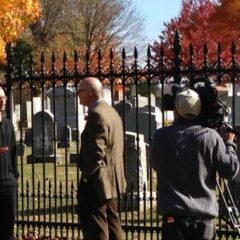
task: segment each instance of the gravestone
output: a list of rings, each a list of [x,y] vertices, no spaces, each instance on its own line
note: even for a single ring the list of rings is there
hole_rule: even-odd
[[[58,128],[65,127],[63,126],[68,126],[72,129],[73,128],[77,128],[77,123],[79,128],[80,126],[80,122],[83,117],[83,109],[82,104],[81,106],[77,97],[76,99],[76,95],[75,88],[70,87],[66,87],[66,91],[65,92],[64,87],[57,87],[55,90],[55,101],[53,98],[53,90],[52,88],[48,90],[47,95],[50,101],[50,110],[55,116]],[[78,115],[77,117],[76,110],[78,107]]]
[[[130,103],[127,99],[124,103],[123,101],[115,103],[113,107],[114,107],[117,112],[118,112],[122,119],[123,119],[123,112],[125,112],[125,114],[128,114],[132,108],[132,106],[133,108],[132,103]]]
[[[19,129],[20,125],[20,104],[16,104],[14,107],[15,111],[14,110],[15,114],[15,119],[17,127],[17,130],[15,132],[16,136],[16,140],[19,141],[20,139],[20,134],[21,134]]]
[[[16,146],[16,150],[17,156],[23,156],[25,153],[26,148],[26,144],[22,143],[17,143]]]
[[[32,126],[32,114],[34,115],[36,113],[40,111],[41,111],[42,106],[41,105],[41,98],[39,97],[33,97],[33,109],[32,108],[32,103],[31,101],[27,101],[23,103],[22,110],[22,114],[19,114],[18,112],[18,121],[21,121],[24,128],[31,128]],[[21,105],[20,108],[18,111],[20,110],[21,112]],[[33,114],[32,111],[32,109],[33,110]],[[22,116],[22,120],[21,118]]]
[[[58,147],[61,148],[66,148],[64,147],[69,148],[70,146],[71,141],[72,143],[72,132],[70,126],[66,126],[64,127],[60,128],[62,129],[58,129],[62,131],[58,131],[58,133],[61,137],[61,139],[59,143],[58,142]]]
[[[31,101],[27,101],[23,104],[22,113],[22,120],[21,118],[22,126],[25,128],[31,128],[32,124],[31,126]]]
[[[33,115],[38,112],[42,110],[42,102],[41,97],[33,97]],[[49,110],[49,108],[46,108],[46,110]],[[46,106],[47,106],[47,105],[45,102]]]
[[[56,151],[57,153],[57,148],[56,141],[54,141],[54,137],[56,136],[56,127],[54,124],[54,116],[47,110],[43,111],[41,111],[37,113],[33,116],[33,125],[32,123],[33,138],[32,155],[27,156],[27,162],[29,163],[33,163],[56,162],[60,163],[59,160],[59,156],[54,155]]]
[[[137,110],[136,108],[132,108],[131,110],[126,116],[125,126],[127,131],[136,132],[138,128],[138,132],[144,136],[144,141],[149,144],[149,138],[153,135],[156,130],[162,126],[162,116],[161,112],[158,107],[150,106],[150,113],[148,105],[143,107],[138,108],[138,113],[136,112]],[[138,117],[138,122],[137,120]]]
[[[110,106],[111,104],[112,99],[111,96],[112,96],[111,91],[109,88],[109,86],[103,86],[103,98]]]
[[[72,132],[72,140],[76,140],[80,138],[80,133],[83,129],[85,125],[84,115],[87,110],[81,105],[78,98],[76,98],[76,88],[72,87],[68,86],[70,87],[66,87],[66,91],[65,93],[64,87],[57,87],[55,90],[55,101],[53,98],[53,90],[52,88],[48,90],[47,95],[47,96],[49,100],[50,110],[55,116],[58,128],[58,133],[62,131],[62,130],[65,126],[69,126],[71,128]],[[61,133],[60,135],[58,134],[57,136],[57,140],[62,141],[61,137]]]
[[[125,173],[127,185],[126,192],[127,197],[126,202],[120,202],[120,211],[129,211],[138,210],[142,206],[143,202],[138,200],[143,197],[144,193],[148,199],[149,195],[149,191],[147,191],[147,180],[148,172],[146,150],[146,146],[143,135],[139,134],[139,142],[137,142],[137,134],[133,132],[126,132],[125,139]],[[146,189],[143,188],[145,184]],[[146,202],[147,206],[149,204]]]
[[[23,132],[22,133],[25,140],[25,142],[28,146],[31,145],[32,139],[31,133],[32,123],[32,113],[33,115],[36,113],[40,111],[41,111],[42,106],[42,102],[40,97],[33,97],[33,105],[31,101],[28,101],[24,102],[22,106],[19,104],[15,105],[15,108],[16,122],[19,128],[20,124],[21,124]],[[16,131],[16,139],[19,140],[20,136],[20,132],[18,131]],[[32,112],[33,110],[33,114]]]
[[[131,192],[132,185],[133,187],[133,191],[136,192],[143,192],[144,185],[144,183],[147,188],[147,166],[146,149],[146,145],[144,141],[144,136],[141,134],[139,134],[139,140],[137,143],[137,134],[133,132],[128,132],[127,130],[125,137],[125,159],[127,188],[127,192]]]
[[[15,110],[16,121],[19,125],[21,112],[20,104],[17,104],[14,106]]]
[[[148,101],[148,99],[144,97],[138,97],[139,101],[138,110],[136,107],[136,98],[134,97],[135,98],[130,101],[120,102],[115,104],[114,107],[117,111],[121,117],[124,122],[126,131],[134,132],[138,132],[137,131],[141,134],[143,134],[145,143],[149,143],[149,140],[154,133],[156,129],[160,128],[162,125],[162,113],[158,107],[154,105],[149,106]],[[153,99],[151,102],[153,104],[156,102]]]
[[[130,99],[129,99],[132,104],[132,106],[136,108],[137,104],[139,108],[147,105],[150,103],[148,98],[140,95],[139,93],[138,97],[134,96],[131,96]],[[150,94],[151,104],[153,106],[157,105],[156,104],[156,102],[154,94]]]

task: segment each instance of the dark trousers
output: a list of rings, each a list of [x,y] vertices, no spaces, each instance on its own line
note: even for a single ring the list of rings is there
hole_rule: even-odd
[[[94,191],[92,184],[90,183],[81,182],[79,186],[78,193],[78,203],[80,220],[82,228],[82,232],[85,240],[122,240],[122,234],[121,223],[118,215],[117,208],[117,199],[111,199],[99,202]]]
[[[216,233],[214,219],[200,219],[187,217],[171,216],[165,216],[167,217],[163,217],[162,234],[162,240],[214,240],[216,236]]]
[[[3,240],[13,240],[14,238],[14,225],[15,221],[16,205],[16,190],[14,187],[11,192],[10,190],[3,192],[2,190],[0,193],[0,239]]]

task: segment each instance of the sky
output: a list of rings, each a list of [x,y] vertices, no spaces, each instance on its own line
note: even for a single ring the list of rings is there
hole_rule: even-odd
[[[145,20],[145,34],[148,38],[148,41],[151,42],[154,40],[156,40],[163,29],[163,24],[164,22],[168,22],[171,18],[178,16],[180,10],[181,4],[181,0],[134,0],[134,3],[138,10],[143,16]]]

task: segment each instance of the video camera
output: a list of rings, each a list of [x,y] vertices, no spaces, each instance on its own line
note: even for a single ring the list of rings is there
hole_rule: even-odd
[[[203,81],[195,81],[189,82],[182,84],[173,84],[170,94],[164,94],[162,103],[163,105],[163,110],[173,110],[175,102],[176,94],[189,88],[197,92],[201,100],[201,111],[199,119],[204,126],[216,129],[217,131],[223,126],[225,126],[225,122],[229,122],[229,107],[222,101],[218,97],[218,92],[215,84],[213,80],[208,78]],[[227,128],[228,131],[234,131],[234,133],[240,136],[240,132],[233,129],[228,123]]]

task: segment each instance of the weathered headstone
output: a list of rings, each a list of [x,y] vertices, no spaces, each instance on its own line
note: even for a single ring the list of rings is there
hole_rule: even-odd
[[[36,113],[40,111],[41,111],[41,98],[39,97],[34,97],[33,99],[33,103],[31,101],[27,101],[23,103],[22,110],[22,114],[19,114],[19,121],[21,121],[24,128],[31,128],[32,126],[32,114],[34,115]],[[19,110],[21,111],[21,105]],[[32,108],[32,103],[33,105],[33,109]],[[32,109],[33,111],[32,113]]]
[[[103,98],[110,106],[111,104],[112,99],[111,96],[112,96],[111,93],[111,89],[110,91],[109,86],[103,86]]]
[[[123,101],[115,103],[113,107],[115,108],[115,109],[119,114],[122,118],[123,120],[123,112],[125,112],[125,114],[128,114],[132,108],[132,103],[128,102],[130,101],[126,101],[124,102]]]
[[[59,143],[58,144],[59,149],[60,147],[63,148],[67,147],[68,149],[70,146],[71,141],[72,143],[72,132],[70,126],[64,126],[66,127],[62,127],[60,130],[62,131],[60,132],[59,133],[61,137],[61,139]]]
[[[138,135],[139,139],[139,141],[137,141],[137,134],[133,132],[126,132],[125,139],[125,153],[126,159],[125,157],[126,170],[127,192],[131,192],[133,186],[133,191],[136,192],[143,192],[144,185],[144,183],[146,188],[147,186],[147,168],[146,149],[146,145],[144,141],[144,136],[140,134]]]
[[[56,135],[56,127],[54,124],[54,116],[49,111],[45,110],[46,111],[41,111],[37,113],[33,116],[33,125],[32,123],[33,131],[33,138],[32,155],[27,156],[27,161],[28,163],[32,163],[55,162],[55,161],[59,162],[59,158],[55,153],[57,149],[56,140],[55,142],[54,138]]]
[[[33,114],[34,114],[42,110],[42,102],[41,97],[33,97]],[[46,108],[46,110],[49,110],[49,108]]]
[[[25,128],[31,128],[32,124],[31,119],[31,101],[26,101],[23,105],[22,112],[23,110],[21,117],[22,115],[21,123],[22,121],[22,126]]]
[[[63,87],[57,87],[55,90],[55,99],[53,99],[53,91],[52,87],[47,93],[48,98],[49,96],[50,104],[50,111],[54,114],[57,124],[58,128],[65,127],[63,126],[68,126],[72,128],[77,128],[77,124],[80,129],[80,121],[82,121],[83,117],[83,109],[82,105],[79,104],[79,101],[77,97],[76,99],[76,93],[75,88],[69,87],[67,87],[65,91]],[[78,109],[78,117],[77,114],[77,107]]]
[[[20,104],[16,104],[14,108],[15,108],[15,111],[16,121],[19,125],[20,120],[21,112]]]
[[[144,135],[144,139],[145,143],[149,143],[149,140],[155,131],[157,129],[161,127],[162,125],[162,113],[159,108],[153,105],[149,106],[147,98],[141,97],[139,98],[141,100],[139,104],[138,109],[135,107],[135,98],[131,102],[127,101],[123,102],[120,102],[114,105],[114,107],[118,112],[124,122],[126,131],[135,132],[139,131],[139,133]],[[152,101],[153,104],[156,101]],[[143,105],[146,104],[148,105]]]
[[[25,154],[26,144],[22,143],[17,143],[16,148],[17,156],[21,156]]]
[[[17,130],[21,125],[23,132],[21,133],[18,131],[16,131],[16,139],[19,140],[20,138],[20,134],[22,134],[23,139],[25,139],[25,143],[28,145],[32,145],[31,144],[32,135],[31,137],[32,119],[32,115],[33,115],[38,112],[41,111],[42,106],[41,104],[42,102],[40,97],[33,97],[33,102],[29,101],[24,102],[22,105],[22,107],[20,104],[16,104],[14,108],[15,108],[15,116],[16,125],[18,126]],[[33,105],[33,109],[32,107]]]
[[[130,97],[130,102],[131,102],[133,107],[136,107],[138,104],[138,107],[142,107],[148,105],[149,105],[150,102],[151,101],[151,104],[153,106],[157,105],[156,104],[156,102],[154,94],[152,94],[151,93],[150,98],[152,100],[148,101],[150,100],[148,98],[140,95],[137,96],[139,97],[133,96],[135,97]]]

